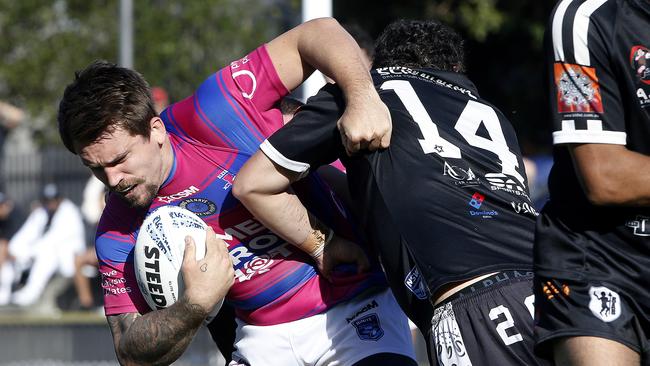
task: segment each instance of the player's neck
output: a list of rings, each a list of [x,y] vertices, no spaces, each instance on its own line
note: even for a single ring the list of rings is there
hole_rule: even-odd
[[[162,152],[162,177],[161,185],[168,180],[171,173],[174,162],[174,152],[170,140],[169,135],[167,134],[161,148]]]

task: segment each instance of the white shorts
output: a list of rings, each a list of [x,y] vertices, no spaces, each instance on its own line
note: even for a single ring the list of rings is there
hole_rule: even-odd
[[[237,332],[231,366],[249,365],[254,366],[351,365],[369,356],[380,353],[391,353],[404,355],[415,359],[415,356],[407,319],[389,289],[378,292],[359,296],[347,302],[340,304],[324,313],[292,322],[268,326],[247,325],[238,319]]]

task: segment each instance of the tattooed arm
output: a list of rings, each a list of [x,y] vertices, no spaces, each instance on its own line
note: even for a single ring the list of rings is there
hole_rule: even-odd
[[[187,239],[183,263],[181,268],[186,287],[183,296],[170,307],[141,315],[137,313],[128,313],[108,316],[107,320],[113,336],[114,345],[119,362],[123,365],[169,365],[182,355],[211,309],[222,300],[233,282],[234,272],[225,243],[217,238],[211,228],[208,228],[206,243],[206,256],[201,260],[195,261],[195,247],[191,238]]]
[[[162,365],[170,364],[180,357],[188,346],[207,314],[199,305],[189,303],[185,297],[168,308],[143,315],[136,313],[131,313],[108,316],[107,318],[113,337],[116,353],[120,364],[125,365],[141,364]]]

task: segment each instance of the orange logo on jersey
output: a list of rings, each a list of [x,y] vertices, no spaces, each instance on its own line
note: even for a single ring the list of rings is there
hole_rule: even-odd
[[[558,113],[585,112],[603,113],[602,99],[597,76],[594,68],[578,65],[558,62],[554,64],[554,77],[557,93]]]
[[[551,281],[548,281],[543,285],[542,290],[543,292],[546,296],[548,300],[554,299],[555,295],[562,293],[564,296],[568,297],[570,294],[570,289],[567,285],[563,284],[561,286],[561,290],[556,287]]]

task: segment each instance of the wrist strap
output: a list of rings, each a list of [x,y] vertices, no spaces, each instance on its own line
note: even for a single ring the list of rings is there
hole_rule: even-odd
[[[324,250],[326,245],[331,241],[334,235],[334,229],[328,228],[328,232],[326,236],[323,236],[321,230],[313,230],[312,234],[317,240],[317,245],[309,254],[312,258],[316,258],[322,254]]]

